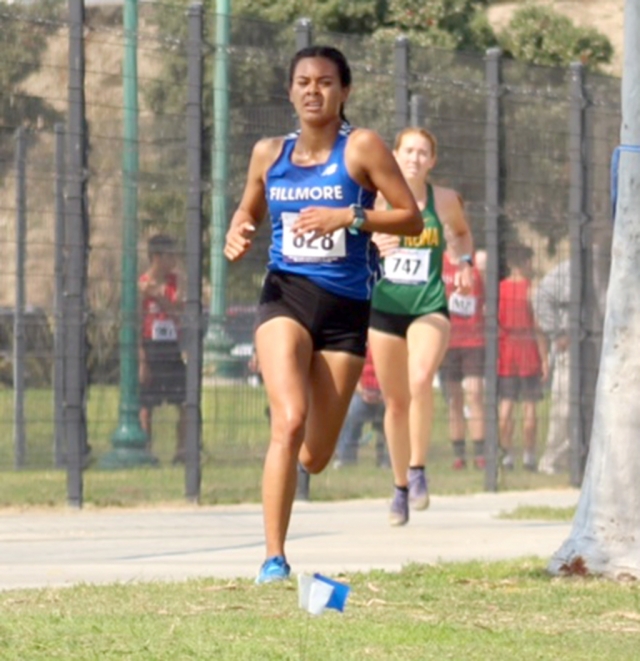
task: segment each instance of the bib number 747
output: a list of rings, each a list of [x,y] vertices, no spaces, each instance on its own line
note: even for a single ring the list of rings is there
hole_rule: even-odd
[[[429,277],[429,268],[431,251],[406,248],[399,248],[391,254],[384,258],[384,275],[385,279],[401,284],[423,284],[427,282]]]

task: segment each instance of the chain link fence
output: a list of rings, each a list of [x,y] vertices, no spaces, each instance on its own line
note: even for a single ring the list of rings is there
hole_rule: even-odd
[[[565,479],[579,485],[587,449],[604,313],[612,229],[609,182],[609,158],[619,139],[621,81],[585,72],[579,64],[566,70],[535,67],[504,59],[496,51],[483,55],[418,48],[401,37],[395,41],[318,32],[306,21],[284,26],[233,17],[227,44],[217,42],[221,18],[184,5],[141,4],[135,33],[123,29],[123,8],[68,8],[0,11],[1,34],[17,33],[19,43],[43,45],[11,56],[16,78],[2,93],[0,136],[1,199],[0,280],[0,470],[67,471],[66,498],[77,505],[86,497],[125,503],[132,492],[141,499],[166,500],[184,496],[211,502],[253,497],[268,439],[266,400],[258,374],[251,370],[253,318],[266,262],[269,234],[264,226],[251,253],[240,264],[225,265],[219,250],[225,219],[215,216],[222,201],[229,217],[241,195],[252,145],[261,137],[289,132],[297,125],[287,95],[288,63],[297,48],[312,43],[330,43],[343,50],[352,65],[355,83],[346,109],[350,122],[375,129],[391,144],[396,131],[407,125],[423,125],[439,138],[439,160],[433,179],[462,193],[477,248],[486,250],[487,373],[485,411],[490,463],[483,487],[497,489],[498,399],[496,374],[498,290],[512,247],[524,244],[534,249],[533,288],[557,264],[570,259],[571,376],[569,389],[572,460]],[[147,268],[147,238],[161,232],[174,237],[187,294],[181,350],[192,363],[187,377],[188,445],[186,464],[171,465],[184,435],[178,407],[164,406],[154,411],[151,443],[141,448],[158,460],[160,467],[104,471],[103,458],[113,452],[116,431],[135,438],[137,421],[139,315],[130,300],[137,276]],[[439,399],[435,424],[433,470],[448,473],[451,462],[445,399]],[[538,407],[537,453],[544,448],[550,412],[548,392]],[[352,473],[349,494],[374,493],[370,473]],[[72,275],[80,311],[67,308]],[[128,99],[123,72],[137,73]],[[228,107],[225,125],[215,113],[223,98]],[[221,53],[229,75],[225,83],[220,76]],[[138,166],[129,168],[132,144]],[[330,490],[332,476],[317,478]],[[80,369],[70,384],[69,366]],[[134,138],[126,125],[135,117]]]

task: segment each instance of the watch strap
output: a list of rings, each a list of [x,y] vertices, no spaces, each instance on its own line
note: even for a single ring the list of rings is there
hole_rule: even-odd
[[[348,229],[353,234],[357,233],[362,226],[366,222],[366,217],[364,209],[361,205],[356,204],[352,204],[348,207],[353,211],[353,219]]]

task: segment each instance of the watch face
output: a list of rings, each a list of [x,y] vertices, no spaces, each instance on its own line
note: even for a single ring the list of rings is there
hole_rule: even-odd
[[[365,216],[363,207],[359,205],[353,204],[349,206],[353,212],[353,219],[351,225],[351,227],[359,228],[365,221]]]

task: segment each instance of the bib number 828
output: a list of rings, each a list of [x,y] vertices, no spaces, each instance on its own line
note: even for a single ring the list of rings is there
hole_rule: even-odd
[[[346,257],[346,240],[344,227],[329,234],[318,236],[312,230],[302,235],[293,233],[292,227],[299,214],[282,212],[283,233],[282,238],[282,250],[284,258],[289,261],[312,262],[316,263],[332,261]]]
[[[332,235],[324,235],[320,237],[315,235],[306,236],[304,235],[296,235],[293,239],[293,246],[299,249],[305,247],[308,249],[316,250],[329,251],[333,249],[336,244]]]

